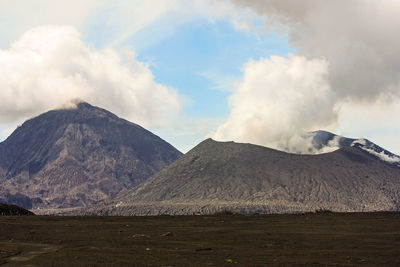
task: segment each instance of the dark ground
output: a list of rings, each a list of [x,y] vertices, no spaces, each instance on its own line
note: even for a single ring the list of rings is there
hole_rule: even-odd
[[[34,213],[30,212],[30,211],[15,205],[12,205],[0,203],[0,216],[7,216],[12,215],[10,216],[19,215],[34,215]]]
[[[258,215],[246,216],[242,215],[196,216],[122,217],[56,217],[32,216],[0,217],[0,264],[15,266],[27,265],[32,266],[168,266],[222,266],[226,265],[247,266],[327,265],[350,266],[400,266],[400,213],[380,213],[342,214],[322,213],[302,215]]]

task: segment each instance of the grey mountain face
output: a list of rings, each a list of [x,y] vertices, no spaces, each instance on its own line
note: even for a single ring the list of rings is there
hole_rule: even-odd
[[[343,147],[331,153],[312,155],[291,154],[255,145],[229,142],[223,143],[207,139],[176,161],[143,183],[117,198],[111,203],[86,211],[86,214],[117,214],[124,215],[177,214],[210,213],[225,209],[246,212],[276,213],[313,211],[320,208],[336,211],[400,210],[400,168],[387,162],[357,146]]]
[[[140,126],[119,118],[106,110],[92,106],[87,103],[79,103],[75,109],[53,110],[27,121],[13,132],[4,142],[0,143],[0,201],[19,205],[29,209],[36,208],[65,208],[90,205],[114,197],[118,194],[142,182],[181,156],[180,152],[163,140]]]

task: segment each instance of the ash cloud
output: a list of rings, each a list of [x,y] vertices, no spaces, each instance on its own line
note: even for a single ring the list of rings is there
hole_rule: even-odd
[[[379,101],[383,106],[397,101],[400,91],[400,39],[398,33],[400,26],[400,2],[391,0],[381,1],[356,0],[322,1],[304,0],[300,1],[278,0],[259,1],[255,0],[232,0],[238,7],[249,8],[266,17],[266,27],[285,31],[288,35],[290,44],[296,50],[296,56],[291,56],[286,60],[289,67],[296,58],[302,58],[302,65],[324,62],[310,71],[299,71],[295,79],[292,73],[278,64],[273,58],[252,61],[244,67],[244,80],[236,89],[231,97],[231,116],[217,131],[215,137],[219,139],[231,139],[252,142],[293,151],[287,144],[293,139],[301,137],[305,132],[320,129],[334,129],[337,125],[337,120],[340,110],[340,106],[355,103],[366,105]],[[319,77],[323,73],[324,79],[316,79],[314,84],[304,85],[301,81],[314,77]],[[297,81],[288,86],[287,81]],[[246,94],[243,94],[243,88],[247,88]],[[273,79],[270,73],[276,73]],[[252,71],[258,74],[251,76]]]

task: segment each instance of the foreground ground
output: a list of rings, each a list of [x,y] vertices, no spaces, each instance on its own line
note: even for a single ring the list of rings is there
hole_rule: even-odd
[[[249,216],[235,215],[205,216],[113,217],[48,217],[42,216],[0,217],[0,264],[15,266],[27,265],[32,266],[145,266],[215,266],[234,265],[238,266],[325,265],[354,266],[362,265],[375,266],[391,266],[400,265],[400,213],[335,214],[324,213],[300,215],[255,215]]]

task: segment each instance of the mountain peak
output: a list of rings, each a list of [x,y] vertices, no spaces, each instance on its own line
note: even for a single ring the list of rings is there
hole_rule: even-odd
[[[87,102],[83,101],[76,103],[77,108],[80,109],[92,109],[95,107],[93,106]]]
[[[0,196],[7,197],[3,201],[9,200],[13,203],[29,208],[34,207],[53,208],[83,206],[107,199],[140,183],[165,166],[171,163],[181,156],[180,152],[159,137],[140,126],[120,118],[108,111],[85,102],[78,102],[75,108],[58,109],[49,111],[25,122],[12,133],[0,146]]]
[[[104,109],[97,106],[92,105],[89,103],[84,101],[80,101],[75,104],[77,110],[85,112],[90,111],[94,112],[95,111],[101,111],[105,113],[115,115],[108,111]]]

